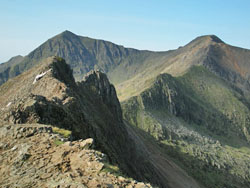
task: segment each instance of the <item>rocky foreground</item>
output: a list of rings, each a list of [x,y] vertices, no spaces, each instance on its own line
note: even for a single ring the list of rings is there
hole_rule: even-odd
[[[0,187],[8,188],[19,187],[55,187],[60,188],[64,187],[71,188],[98,187],[105,187],[110,188],[114,187],[141,188],[151,187],[151,185],[136,181],[130,178],[122,177],[119,171],[119,168],[110,164],[106,155],[94,149],[94,142],[92,138],[84,140],[77,140],[72,142],[66,141],[64,137],[56,132],[54,132],[52,127],[50,126],[38,124],[27,124],[15,125],[3,124],[0,128]]]

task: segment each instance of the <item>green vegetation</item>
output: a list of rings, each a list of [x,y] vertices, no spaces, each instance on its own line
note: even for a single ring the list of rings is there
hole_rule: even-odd
[[[160,144],[164,151],[166,153],[178,164],[196,179],[207,187],[212,187],[210,188],[219,187],[247,187],[250,180],[249,166],[248,165],[250,162],[250,155],[246,155],[245,153],[239,153],[237,148],[230,147],[226,146],[226,147],[213,144],[208,144],[203,146],[203,149],[198,143],[192,144],[188,143],[186,140],[182,140],[174,142],[167,140],[163,140]]]
[[[207,112],[216,112],[216,114],[213,114],[214,118],[213,119],[210,117],[206,119],[206,117],[202,116],[205,120],[209,127],[212,123],[216,125],[216,128],[214,125],[211,130],[215,132],[219,132],[219,136],[227,137],[230,144],[239,145],[241,141],[238,139],[250,140],[250,134],[249,136],[250,126],[250,112],[247,103],[241,101],[246,100],[243,95],[233,88],[230,85],[201,66],[195,66],[186,74],[178,79],[182,84],[182,88],[185,88],[185,92],[194,100],[195,100],[204,106],[207,110]],[[195,111],[192,112],[195,113]]]
[[[56,60],[60,62],[65,61],[62,57],[58,57],[57,55]]]
[[[54,142],[54,144],[58,146],[64,144],[64,142],[58,139],[57,138]]]
[[[139,128],[155,138],[165,153],[184,169],[193,177],[207,187],[248,187],[250,180],[250,157],[249,153],[250,149],[247,142],[249,139],[249,126],[250,112],[246,103],[242,103],[244,96],[230,85],[201,66],[194,66],[185,75],[175,78],[166,74],[159,75],[150,87],[138,95],[122,103],[123,113],[124,118],[133,125]]]
[[[52,129],[54,133],[57,133],[61,135],[66,138],[69,138],[71,134],[71,131],[61,128],[55,127],[52,128]]]
[[[101,172],[106,172],[107,173],[108,172],[116,176],[121,176],[125,177],[123,173],[122,175],[122,173],[118,166],[112,165],[106,162],[105,161],[104,166]]]

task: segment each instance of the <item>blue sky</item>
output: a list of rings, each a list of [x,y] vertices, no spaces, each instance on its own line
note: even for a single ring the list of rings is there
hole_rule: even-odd
[[[233,45],[250,49],[250,0],[126,0],[122,1],[114,0],[0,0],[0,62],[4,62],[13,56],[18,55],[26,55],[48,39],[66,30],[69,30],[79,35],[106,40],[129,47],[152,50],[161,51],[178,48],[200,35],[215,34],[227,43]]]

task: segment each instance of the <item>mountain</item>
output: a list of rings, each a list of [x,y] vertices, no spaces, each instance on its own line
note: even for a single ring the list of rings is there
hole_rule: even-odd
[[[163,61],[151,66],[130,79],[116,86],[119,98],[122,102],[123,116],[128,122],[143,131],[141,135],[151,135],[154,139],[150,142],[157,142],[164,151],[178,164],[200,183],[207,187],[249,187],[250,183],[249,165],[250,163],[250,149],[249,144],[250,140],[249,95],[249,50],[233,47],[226,44],[216,36],[202,36],[192,41],[185,46],[180,48],[173,52]]]
[[[108,116],[100,112],[106,111],[101,106],[97,108],[93,107],[96,100],[93,99],[94,93],[101,93],[100,102],[109,108],[109,112],[115,115],[117,121],[123,124],[129,135],[143,156],[149,156],[147,159],[157,172],[159,176],[157,179],[169,187],[186,187],[191,185],[195,187],[250,187],[250,165],[250,120],[249,116],[250,98],[249,76],[250,68],[250,50],[235,47],[227,44],[216,36],[210,35],[198,37],[186,45],[175,50],[160,52],[142,51],[121,46],[105,41],[78,36],[68,31],[66,31],[50,39],[26,56],[19,63],[12,65],[8,62],[4,65],[9,68],[5,72],[0,68],[0,77],[4,79],[1,83],[25,71],[30,71],[33,66],[39,66],[45,57],[56,55],[63,57],[73,70],[74,78],[80,82],[86,73],[93,69],[95,70],[83,84],[72,82],[73,78],[67,79],[74,88],[81,88],[77,95],[82,92],[85,98],[90,101],[88,117],[93,117],[89,122],[95,122]],[[119,109],[118,99],[107,100],[106,94],[114,96],[113,89],[103,91],[98,90],[106,86],[106,82],[101,83],[98,81],[100,71],[104,72],[115,86],[122,109]],[[54,117],[49,117],[45,112],[40,115],[41,123],[52,123]],[[105,153],[113,153],[119,147],[114,146],[113,150],[109,148],[101,149]],[[77,138],[86,131],[75,130],[74,138]],[[21,115],[19,114],[14,116],[8,115],[0,116],[12,120]],[[65,112],[72,111],[76,120],[80,117],[78,113],[70,109]],[[69,124],[60,119],[63,128]],[[117,162],[121,153],[116,154],[114,158]],[[14,88],[7,83],[2,88]],[[98,136],[94,133],[93,139],[98,140]],[[108,138],[100,137],[99,142]],[[130,164],[124,159],[122,164]],[[146,179],[154,177],[148,174]],[[5,96],[11,95],[12,89]],[[31,118],[39,117],[36,113]],[[136,174],[143,179],[143,174]],[[3,107],[10,103],[4,102]],[[76,109],[84,108],[85,104]],[[21,77],[15,77],[16,82]],[[22,122],[19,117],[16,122]],[[127,172],[132,175],[136,172]],[[46,92],[43,86],[42,92]],[[46,102],[44,106],[50,106]],[[67,120],[71,122],[75,118]],[[95,128],[93,132],[98,132]]]
[[[157,142],[174,161],[182,166],[189,174],[206,187],[249,187],[250,183],[249,165],[250,163],[250,149],[249,144],[250,140],[249,95],[249,78],[248,80],[249,63],[247,59],[250,51],[229,46],[213,36],[205,36],[207,37],[198,38],[177,51],[181,51],[161,65],[158,70],[155,68],[150,68],[117,87],[121,99],[124,119],[136,127],[148,134],[154,137],[153,141]]]
[[[203,65],[211,71],[235,85],[245,91],[249,91],[249,72],[245,71],[249,69],[248,65],[250,53],[249,50],[239,48],[228,45],[214,35],[201,36],[192,41],[188,44],[176,50],[162,52],[142,51],[125,47],[106,41],[93,39],[76,35],[69,31],[64,32],[48,40],[25,57],[13,64],[12,60],[5,63],[5,68],[0,67],[0,84],[13,77],[32,67],[43,59],[55,55],[64,58],[70,65],[73,70],[73,74],[76,80],[81,80],[84,75],[92,69],[99,70],[107,74],[112,83],[120,90],[119,83],[123,89],[129,87],[128,89],[131,94],[135,92],[131,85],[140,85],[145,85],[140,83],[134,83],[135,77],[143,77],[143,79],[139,78],[136,82],[140,80],[143,82],[161,73],[168,73],[174,76],[183,75],[192,65]],[[126,84],[126,80],[131,80],[132,84]],[[136,90],[138,91],[138,87],[136,86]],[[139,88],[140,90],[144,88]]]
[[[137,74],[129,79],[123,82],[116,84],[116,86],[120,100],[125,100],[130,97],[136,95],[145,89],[154,78],[160,74],[167,73],[172,75],[176,77],[181,76],[187,72],[192,66],[197,65],[201,65],[205,67],[211,72],[233,85],[237,89],[244,93],[248,98],[249,94],[249,69],[250,61],[249,63],[250,50],[244,49],[239,48],[228,45],[223,42],[217,37],[212,35],[205,36],[199,37],[195,39],[183,47],[178,48],[177,50],[171,51],[164,55],[160,60],[156,59],[154,63],[152,63]]]
[[[105,73],[109,74],[115,70],[114,75],[118,81],[126,79],[129,77],[129,74],[134,74],[134,69],[138,67],[134,62],[139,62],[144,61],[154,54],[154,53],[147,51],[142,51],[136,50],[113,44],[113,43],[101,40],[97,40],[86,37],[77,36],[69,31],[66,31],[50,39],[37,48],[29,54],[25,56],[22,62],[17,65],[12,66],[10,62],[4,63],[12,68],[5,74],[5,80],[13,77],[30,68],[41,61],[43,59],[55,55],[64,58],[66,62],[70,62],[70,65],[73,70],[74,77],[78,80],[82,79],[83,75],[93,69],[98,69]],[[123,68],[128,66],[128,75],[123,74],[122,77],[120,73],[124,71]],[[2,76],[3,69],[0,68],[0,72]],[[5,82],[3,80],[1,83]]]
[[[0,84],[1,84],[7,81],[9,77],[9,72],[11,72],[14,70],[11,70],[11,68],[20,63],[24,58],[25,57],[18,55],[20,56],[16,56],[10,59],[8,62],[0,64],[0,71],[1,69],[0,78]]]

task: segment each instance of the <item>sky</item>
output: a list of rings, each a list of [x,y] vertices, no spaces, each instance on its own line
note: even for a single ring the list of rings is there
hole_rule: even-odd
[[[107,40],[128,47],[158,51],[164,51],[177,48],[186,44],[198,36],[210,34],[214,34],[227,43],[232,45],[250,49],[250,0],[137,0],[43,0],[0,0],[0,63],[5,62],[15,55],[26,55],[47,40],[52,37],[66,30],[68,30],[76,34],[93,38]]]

